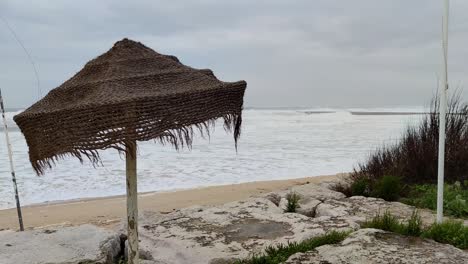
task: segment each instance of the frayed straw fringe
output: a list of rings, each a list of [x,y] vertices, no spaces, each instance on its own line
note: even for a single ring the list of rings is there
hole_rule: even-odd
[[[169,130],[163,133],[153,140],[164,145],[170,144],[178,151],[185,147],[191,149],[194,137],[196,131],[198,131],[201,137],[205,139],[209,139],[212,130],[214,129],[216,122],[219,118],[213,118],[203,122],[196,124]],[[83,164],[85,159],[89,160],[94,167],[104,166],[98,150],[92,149],[79,149],[56,155],[42,159],[31,160],[33,168],[38,175],[43,175],[47,169],[51,169],[61,160],[70,157],[75,157]],[[227,114],[221,117],[224,121],[223,126],[226,132],[233,133],[236,152],[238,147],[238,140],[241,134],[242,116],[241,114]],[[133,144],[131,140],[129,142],[123,139],[106,147],[106,149],[114,149],[118,151],[120,155],[126,155],[127,153],[126,149],[127,144]]]

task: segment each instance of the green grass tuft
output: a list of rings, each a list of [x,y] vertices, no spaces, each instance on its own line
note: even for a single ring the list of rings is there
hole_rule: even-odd
[[[300,207],[299,202],[301,198],[300,195],[294,192],[289,192],[286,197],[287,201],[287,205],[286,212],[295,213],[297,208],[299,208]]]
[[[389,211],[385,211],[383,215],[378,214],[374,218],[369,221],[366,221],[362,226],[362,228],[374,228],[397,233],[401,233],[403,232],[403,228],[402,226],[396,217],[392,215]]]
[[[421,235],[423,231],[422,220],[420,216],[417,211],[416,209],[412,214],[410,218],[407,222],[406,224],[402,224],[402,233],[403,235],[412,236],[421,236]]]
[[[461,249],[468,249],[468,227],[463,225],[463,222],[459,221],[450,220],[439,224],[436,223],[432,225],[426,230],[422,234],[423,237],[432,239],[438,242],[449,244],[457,247]]]
[[[410,236],[429,238],[442,243],[450,244],[461,249],[468,249],[468,227],[464,226],[463,222],[451,220],[439,224],[435,223],[425,229],[423,227],[421,218],[416,210],[414,211],[410,219],[406,222],[399,222],[397,218],[387,211],[382,215],[377,215],[372,220],[368,221],[361,226],[364,228],[374,228],[396,233],[403,235]]]
[[[452,184],[445,184],[444,189],[444,214],[455,217],[468,218],[468,183],[462,184],[458,182]],[[418,207],[436,210],[437,206],[437,185],[427,184],[423,185],[413,185],[407,198],[400,200],[403,202]]]
[[[285,245],[281,244],[277,246],[271,246],[266,249],[264,254],[256,255],[250,258],[242,260],[237,260],[234,264],[276,264],[285,262],[288,258],[294,254],[301,252],[306,252],[323,245],[332,244],[336,244],[344,240],[348,236],[349,232],[341,232],[333,231],[325,235],[309,239],[298,243],[296,242],[289,243]]]

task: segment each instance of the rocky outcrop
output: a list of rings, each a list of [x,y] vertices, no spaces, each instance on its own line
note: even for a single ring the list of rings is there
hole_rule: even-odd
[[[308,238],[324,234],[331,230],[353,230],[359,227],[355,222],[349,221],[345,218],[328,216],[316,217],[310,217],[295,213],[286,213],[279,207],[266,198],[255,198],[236,202],[214,207],[193,207],[177,211],[166,215],[145,212],[140,221],[140,248],[144,251],[150,252],[154,259],[166,263],[230,263],[226,261],[249,256],[253,252],[262,252],[265,247],[290,241],[301,241]]]
[[[214,207],[193,207],[172,212],[168,214],[151,213],[147,212],[141,217],[140,236],[142,253],[161,263],[231,263],[234,259],[245,258],[254,254],[263,252],[267,246],[282,244],[294,241],[300,241],[323,234],[329,231],[357,230],[362,222],[373,217],[378,213],[389,210],[403,220],[409,218],[414,211],[414,207],[394,202],[387,202],[381,199],[361,197],[346,198],[343,194],[330,189],[328,184],[308,184],[294,187],[290,190],[271,193],[258,197]],[[287,202],[286,197],[289,192],[294,192],[300,195],[300,206],[295,213],[284,213]],[[434,219],[432,212],[425,210],[418,210],[426,224],[432,223]],[[364,241],[370,241],[369,234],[360,238]],[[369,251],[373,250],[372,242],[369,246]],[[409,243],[406,250],[412,251]],[[415,254],[420,251],[416,247]]]
[[[85,263],[102,264],[115,263],[120,252],[120,239],[117,234],[95,226],[89,225],[83,225],[75,227],[67,227],[51,230],[37,230],[20,232],[6,231],[0,232],[0,263],[5,264],[17,264],[21,263],[34,264],[52,263],[57,264],[78,264]]]
[[[388,263],[411,264],[417,263],[420,264],[431,264],[435,263],[454,264],[468,263],[468,253],[452,246],[438,243],[430,240],[412,237],[406,237],[396,234],[374,229],[362,229],[353,233],[341,243],[336,245],[327,245],[319,247],[314,250],[304,253],[298,253],[290,257],[286,263],[289,264],[344,264],[342,263],[354,264],[369,263],[367,264]]]
[[[266,194],[265,197],[269,198],[274,196],[281,201],[280,206],[286,205],[286,195],[291,192],[299,194],[301,198],[299,202],[300,207],[296,211],[297,213],[312,217],[320,217],[325,216],[345,218],[360,224],[368,219],[373,218],[376,214],[383,213],[387,210],[401,220],[409,219],[416,208],[408,205],[397,202],[388,202],[382,199],[369,197],[355,196],[347,198],[344,194],[331,190],[331,183],[323,183],[319,184],[307,184],[293,187],[291,190]],[[423,220],[423,225],[431,225],[435,220],[435,215],[432,211],[424,209],[416,209]],[[468,225],[468,221],[465,220],[465,224]]]

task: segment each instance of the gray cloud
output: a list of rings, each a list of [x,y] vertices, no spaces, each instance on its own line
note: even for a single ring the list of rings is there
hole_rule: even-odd
[[[201,68],[212,68],[219,78],[229,80],[245,79],[249,83],[245,101],[248,106],[306,106],[310,107],[329,106],[354,107],[404,105],[423,105],[429,101],[436,88],[436,74],[440,67],[441,1],[374,0],[260,1],[217,1],[213,0],[193,1],[29,1],[8,0],[0,2],[0,16],[7,19],[31,53],[38,67],[43,91],[47,91],[59,85],[74,74],[89,60],[110,48],[115,41],[127,37],[140,41],[159,52],[178,56],[185,64]],[[0,86],[4,91],[8,107],[21,107],[29,105],[37,99],[34,75],[26,57],[5,26],[0,23]],[[468,52],[464,47],[468,40],[468,2],[461,0],[452,0],[450,32],[450,78],[453,83],[467,84],[466,72],[468,68],[464,60]]]

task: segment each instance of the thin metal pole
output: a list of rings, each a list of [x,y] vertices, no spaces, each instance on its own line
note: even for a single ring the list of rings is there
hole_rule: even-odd
[[[24,227],[23,222],[21,208],[18,191],[15,173],[14,168],[13,158],[11,145],[8,132],[8,127],[5,114],[5,110],[3,100],[2,94],[0,88],[0,106],[2,114],[3,124],[4,122],[4,132],[6,140],[9,159],[10,168],[15,195],[16,204],[19,223],[20,229],[20,231],[24,231]]]
[[[136,142],[132,142],[126,144],[126,175],[127,197],[127,222],[128,226],[127,230],[128,234],[128,264],[138,264],[139,262],[138,219],[138,213],[137,180],[137,172],[136,149]]]
[[[448,79],[447,61],[448,49],[448,33],[449,11],[449,0],[444,0],[443,27],[442,35],[443,57],[442,88],[440,92],[439,113],[439,142],[438,165],[437,208],[437,222],[440,223],[443,221],[443,202],[444,180],[444,171],[445,149],[445,137],[446,115],[447,101]]]

